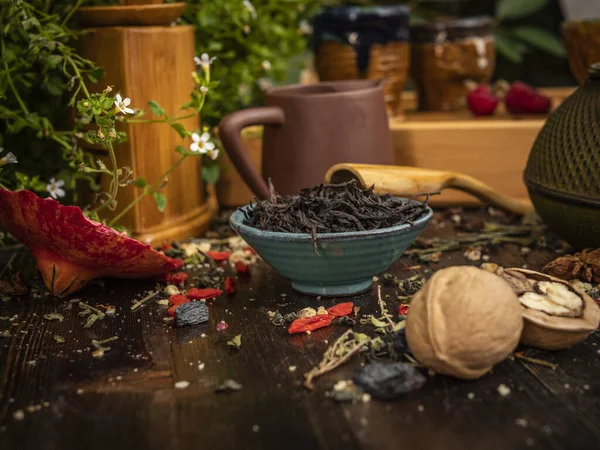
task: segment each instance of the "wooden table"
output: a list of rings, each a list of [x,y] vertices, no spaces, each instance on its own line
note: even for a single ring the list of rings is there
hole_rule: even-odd
[[[91,285],[79,295],[89,304],[116,304],[118,314],[85,330],[77,308],[65,300],[19,298],[0,304],[0,316],[18,315],[14,325],[0,321],[0,331],[9,327],[13,337],[0,340],[0,449],[121,450],[170,449],[401,449],[592,449],[600,446],[600,338],[596,335],[569,350],[557,352],[528,351],[530,355],[559,365],[556,370],[517,359],[504,361],[482,380],[467,382],[443,376],[431,376],[424,388],[395,401],[339,404],[324,396],[337,380],[349,379],[358,359],[316,381],[316,390],[310,393],[300,386],[305,372],[319,361],[327,345],[347,329],[337,324],[309,335],[289,336],[284,328],[271,325],[267,310],[294,311],[306,306],[331,305],[340,300],[318,300],[293,293],[289,283],[260,262],[247,281],[241,280],[236,296],[219,298],[210,308],[210,324],[178,329],[163,322],[164,308],[151,301],[135,312],[129,310],[133,298],[154,286],[154,281],[106,281],[105,286]],[[489,251],[493,261],[509,266],[537,268],[554,257],[550,252],[534,251],[522,257],[520,247],[509,245]],[[91,357],[91,339],[98,340],[116,335],[120,337],[101,360]],[[459,251],[443,255],[440,263],[422,267],[431,270],[454,264],[472,264]],[[363,313],[375,312],[375,289],[352,299]],[[214,388],[230,377],[243,385],[242,391],[216,395]],[[402,278],[417,273],[401,269],[415,262],[404,257],[391,271]],[[225,342],[241,332],[243,344],[240,351],[229,349]],[[56,310],[65,316],[64,322],[50,322],[41,316]],[[430,227],[426,233],[437,236],[453,229],[448,221],[444,228]],[[226,331],[218,334],[214,327],[223,319],[230,325]],[[500,383],[510,387],[511,394],[502,397],[497,390]],[[189,381],[189,387],[180,390],[174,387],[176,381]],[[59,345],[52,336],[61,334],[67,341]],[[395,298],[392,288],[383,291]],[[395,311],[397,300],[389,303]]]

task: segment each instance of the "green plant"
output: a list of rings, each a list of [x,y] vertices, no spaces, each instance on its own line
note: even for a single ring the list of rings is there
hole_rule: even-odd
[[[0,0],[0,146],[15,154],[20,163],[17,171],[3,171],[0,175],[0,185],[12,189],[29,189],[41,192],[46,190],[48,180],[54,177],[64,180],[71,193],[77,181],[83,179],[93,184],[93,177],[77,170],[79,164],[90,161],[80,147],[81,130],[68,126],[66,108],[68,104],[73,105],[77,95],[88,92],[84,81],[97,81],[102,72],[94,63],[79,56],[71,45],[78,35],[68,25],[73,14],[82,2],[49,2],[42,0]]]
[[[193,25],[196,29],[197,54],[208,53],[217,57],[220,64],[214,68],[213,78],[220,81],[219,89],[211,99],[211,104],[205,109],[203,118],[213,127],[224,115],[245,107],[257,105],[262,102],[265,89],[271,85],[283,81],[288,73],[290,58],[305,51],[311,30],[309,20],[324,0],[222,0],[216,1],[188,0],[188,5],[183,15],[183,21]]]

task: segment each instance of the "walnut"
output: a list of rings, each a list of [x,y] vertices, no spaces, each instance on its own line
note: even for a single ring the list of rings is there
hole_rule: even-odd
[[[525,292],[515,290],[519,298],[523,311],[524,325],[521,340],[523,344],[538,348],[549,350],[564,349],[584,340],[592,332],[597,329],[600,323],[600,309],[593,299],[584,292],[566,281],[549,275],[529,270],[517,268],[504,269],[501,277],[524,277],[533,285],[533,290]]]
[[[454,266],[437,271],[413,298],[406,321],[406,337],[410,350],[419,361],[434,371],[465,379],[475,379],[484,375],[496,364],[510,355],[518,343],[523,324],[522,313],[517,297],[510,285],[494,274],[469,266]]]
[[[593,250],[589,249],[585,249],[573,255],[567,255],[557,258],[546,265],[542,270],[549,275],[566,280],[578,279],[589,282],[600,283],[600,249]]]

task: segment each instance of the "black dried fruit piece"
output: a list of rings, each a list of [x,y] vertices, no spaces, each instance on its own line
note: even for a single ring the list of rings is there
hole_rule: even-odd
[[[209,313],[208,308],[204,302],[199,301],[197,302],[190,302],[182,304],[175,309],[175,323],[177,327],[181,327],[200,324],[209,321]]]
[[[355,371],[353,375],[353,381],[374,398],[388,400],[421,388],[426,382],[426,377],[419,372],[416,368],[406,363],[396,362],[398,363],[375,363],[369,364]]]
[[[404,353],[409,352],[408,344],[406,338],[406,332],[404,328],[395,332],[390,335],[390,339],[393,349],[398,353]]]

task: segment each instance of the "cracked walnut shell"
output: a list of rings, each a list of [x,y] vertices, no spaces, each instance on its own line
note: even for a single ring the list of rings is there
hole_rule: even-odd
[[[529,346],[547,350],[555,350],[567,348],[586,339],[600,325],[600,309],[592,298],[566,281],[549,275],[529,270],[517,268],[505,269],[497,275],[524,278],[532,285],[532,289],[519,294],[519,300],[523,309],[524,327],[520,342]]]
[[[508,283],[494,274],[469,266],[454,266],[437,271],[413,298],[406,321],[406,336],[409,347],[416,359],[429,368],[437,372],[465,379],[474,379],[482,377],[496,364],[508,357],[518,344],[523,325],[522,312],[516,294]]]

